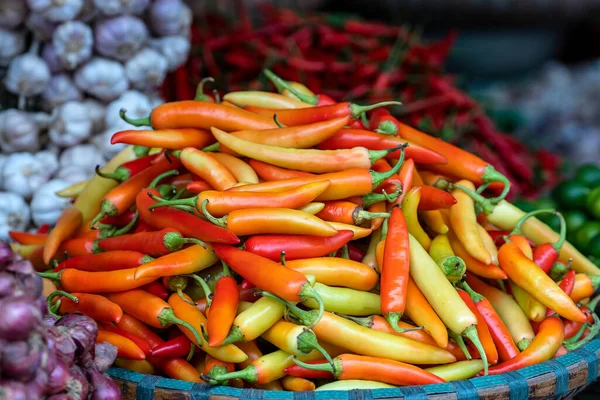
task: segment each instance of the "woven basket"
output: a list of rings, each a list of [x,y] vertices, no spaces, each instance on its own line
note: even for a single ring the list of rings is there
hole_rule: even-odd
[[[253,389],[239,389],[227,387],[197,384],[150,375],[141,374],[118,368],[112,368],[107,372],[117,383],[122,390],[123,400],[179,399],[184,400],[282,399],[289,400],[334,400],[403,399],[407,400],[444,399],[474,400],[479,399],[495,400],[508,399],[512,400],[553,398],[558,399],[570,399],[598,378],[600,358],[600,337],[579,349],[553,360],[516,371],[500,375],[474,378],[469,380],[422,386],[412,386],[389,389],[309,392],[268,391]]]

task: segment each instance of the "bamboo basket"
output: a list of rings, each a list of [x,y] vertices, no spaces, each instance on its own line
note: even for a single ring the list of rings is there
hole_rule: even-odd
[[[600,338],[597,338],[579,349],[553,360],[502,375],[479,377],[468,380],[422,386],[412,386],[387,389],[335,391],[299,392],[269,391],[253,389],[242,389],[193,383],[150,375],[146,375],[117,368],[109,369],[108,374],[118,383],[123,395],[123,400],[232,400],[236,399],[309,400],[356,400],[389,399],[419,400],[432,399],[486,400],[557,399],[570,399],[598,378],[600,359]]]

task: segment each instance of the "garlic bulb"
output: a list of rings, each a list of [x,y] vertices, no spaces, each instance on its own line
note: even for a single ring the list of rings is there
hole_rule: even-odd
[[[53,76],[42,94],[42,98],[45,102],[44,106],[48,109],[51,109],[68,101],[81,99],[82,95],[70,76],[66,74],[59,74]]]
[[[57,192],[69,186],[70,183],[66,181],[58,179],[53,179],[40,186],[34,194],[30,205],[31,217],[35,225],[39,227],[45,223],[53,227],[64,209],[70,205],[70,199],[66,198],[62,198],[56,195]]]
[[[125,61],[129,59],[143,47],[147,41],[149,35],[146,26],[142,20],[134,16],[125,15],[104,20],[96,24],[95,29],[95,46],[97,51],[104,56],[116,59],[121,61]]]
[[[127,109],[127,115],[133,118],[142,118],[148,116],[152,110],[152,107],[147,96],[139,91],[129,90],[124,93],[117,99],[112,102],[106,107],[105,122],[105,126],[110,128],[119,125],[125,126],[125,129],[134,129],[136,128],[127,123],[120,117],[119,113],[120,109],[124,108]]]
[[[10,154],[2,170],[2,178],[5,190],[17,193],[26,198],[30,198],[33,193],[44,183],[49,180],[52,175],[58,168],[58,161],[55,155],[49,152],[44,151],[34,154],[22,152]]]
[[[62,22],[72,20],[78,15],[82,8],[85,0],[27,0],[28,5],[32,11],[41,13],[46,18],[51,21],[58,22]]]
[[[151,40],[149,46],[157,50],[166,57],[168,64],[168,71],[170,72],[175,70],[186,62],[188,56],[190,51],[190,42],[185,37],[177,36],[170,36]]]
[[[27,13],[27,9],[26,5],[23,0],[0,0],[0,27],[5,28],[12,29],[20,25],[24,20]]]
[[[72,183],[76,183],[93,177],[95,173],[95,166],[105,164],[105,159],[97,147],[91,144],[83,144],[67,148],[61,155],[59,160],[60,167],[55,177]]]
[[[54,119],[49,128],[48,133],[51,141],[56,145],[64,147],[76,145],[87,139],[91,134],[92,124],[87,114],[86,106],[82,103],[77,101],[69,101],[55,110]]]
[[[39,134],[40,128],[30,113],[14,109],[9,109],[4,111],[0,112],[0,147],[3,152],[9,153],[21,151],[29,151],[33,152],[39,149]]]
[[[124,92],[129,86],[123,66],[118,62],[99,57],[94,57],[87,63],[78,69],[75,74],[75,82],[79,88],[103,101],[110,101],[116,98]]]
[[[14,58],[10,64],[5,79],[5,87],[12,93],[27,97],[37,95],[43,92],[50,79],[50,71],[47,65],[43,59],[34,54],[26,53]]]
[[[80,12],[77,17],[77,20],[87,23],[92,24],[94,20],[99,14],[99,10],[95,7],[94,0],[84,0],[84,4]]]
[[[27,28],[33,32],[35,39],[41,41],[45,41],[50,40],[55,29],[57,25],[57,23],[48,20],[41,13],[31,12],[27,18],[26,23]]]
[[[104,128],[104,121],[106,109],[104,105],[93,99],[89,98],[83,101],[84,104],[88,112],[88,115],[92,124],[92,132],[94,133],[102,131]]]
[[[96,7],[99,11],[105,15],[110,16],[129,14],[133,14],[137,15],[142,13],[147,8],[149,4],[149,0],[93,0]]]
[[[66,68],[70,70],[74,69],[90,58],[93,48],[93,36],[92,29],[84,23],[79,21],[69,21],[57,27],[53,34],[52,44],[58,56]]]
[[[190,8],[181,0],[155,0],[151,6],[150,11],[150,20],[153,31],[160,36],[188,36],[192,20],[192,13]]]
[[[156,88],[162,83],[165,78],[167,71],[167,61],[165,57],[155,50],[148,48],[144,48],[139,52],[125,64],[125,69],[127,77],[134,88],[141,90],[147,90]]]
[[[64,66],[56,51],[52,45],[52,43],[46,43],[43,48],[41,54],[42,59],[46,62],[52,74],[60,73],[64,70]]]
[[[4,67],[9,65],[10,61],[19,54],[23,52],[25,48],[25,35],[23,32],[19,32],[11,31],[7,29],[0,27],[0,43],[2,44],[0,47],[0,66]]]

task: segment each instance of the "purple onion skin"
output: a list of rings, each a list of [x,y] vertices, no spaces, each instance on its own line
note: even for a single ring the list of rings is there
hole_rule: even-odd
[[[90,400],[121,400],[121,394],[119,389],[116,383],[109,378],[103,374],[92,369],[87,371],[87,375],[94,389],[91,395]]]
[[[24,296],[32,299],[39,300],[41,297],[43,289],[43,281],[41,277],[37,274],[33,273],[22,278],[20,284]],[[44,310],[43,315],[46,314]]]
[[[7,342],[3,347],[0,353],[1,357],[0,361],[3,375],[19,381],[26,382],[30,381],[35,375],[37,370],[41,367],[42,355],[41,349],[32,348],[26,341],[15,341],[13,342]]]
[[[47,388],[47,393],[51,395],[60,393],[65,389],[70,378],[71,377],[69,368],[64,362],[59,360],[56,365],[56,366],[49,376],[49,380]]]
[[[1,241],[0,242],[0,270],[7,265],[6,264],[12,261],[14,255],[12,250],[10,246],[7,242]]]
[[[3,311],[0,314],[0,337],[13,341],[26,339],[33,330],[42,323],[42,315],[36,302],[23,296],[16,296],[3,299],[0,303],[0,309]]]
[[[28,260],[21,259],[15,260],[4,268],[8,271],[24,275],[32,275],[37,274],[31,263]]]
[[[55,325],[59,318],[51,314],[46,314],[43,319],[43,322],[46,327],[50,327]]]
[[[74,366],[75,357],[75,353],[77,349],[77,346],[72,338],[70,337],[68,328],[62,327],[54,326],[49,328],[47,334],[48,346],[50,350],[55,352],[58,360],[62,360],[68,367]]]
[[[29,393],[31,399],[39,399],[43,398],[47,387],[49,382],[49,378],[47,373],[43,370],[38,370],[37,375],[36,373],[35,379],[27,384]]]
[[[77,398],[72,396],[68,394],[66,394],[62,393],[64,394],[59,394],[53,395],[47,398],[47,400],[78,400]]]
[[[17,282],[12,274],[5,272],[0,272],[0,299],[4,297],[10,296],[14,294],[17,288]]]
[[[71,377],[67,385],[67,393],[77,399],[81,399],[82,400],[87,399],[88,394],[90,390],[90,386],[88,381],[86,377],[82,371],[78,366],[72,366],[70,370]]]
[[[102,373],[106,371],[114,362],[117,356],[118,351],[117,347],[107,342],[95,344],[95,351],[94,366],[98,371]]]
[[[7,380],[0,380],[0,399],[21,400],[31,400],[27,387],[23,384],[19,382]]]
[[[58,326],[64,326],[68,328],[70,336],[72,337],[77,346],[77,350],[75,354],[76,360],[80,358],[85,353],[93,351],[93,346],[96,340],[98,329],[96,322],[87,316],[77,313],[69,314],[60,319],[56,324]]]

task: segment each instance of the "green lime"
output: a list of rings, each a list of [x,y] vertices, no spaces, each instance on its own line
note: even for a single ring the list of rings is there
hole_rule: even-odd
[[[589,213],[598,219],[600,219],[600,186],[598,186],[589,193],[587,197],[587,209]]]
[[[590,164],[584,164],[578,168],[575,176],[575,180],[588,187],[593,188],[600,185],[600,167],[596,165]]]
[[[539,199],[537,200],[532,204],[534,208],[530,211],[536,210],[547,209],[556,209],[558,208],[558,204],[552,199],[548,198],[543,198],[545,199]],[[544,215],[546,214],[541,214]]]
[[[587,195],[589,194],[590,190],[589,188],[576,181],[565,181],[556,186],[552,193],[553,199],[559,203],[563,207],[567,209],[576,209],[585,207]]]
[[[568,235],[574,233],[588,220],[587,214],[581,211],[577,210],[569,211],[563,213],[566,223]]]
[[[597,234],[592,238],[588,244],[587,249],[587,255],[596,258],[600,258],[600,234]]]
[[[513,202],[514,206],[527,213],[535,210],[536,208],[534,204],[533,203],[523,199],[518,199]]]
[[[560,232],[560,221],[555,215],[549,214],[542,214],[537,216],[538,219],[543,222],[551,228],[556,232]]]
[[[586,251],[588,245],[594,236],[600,234],[600,221],[586,221],[577,231],[574,235],[574,241],[573,245],[581,251]]]

